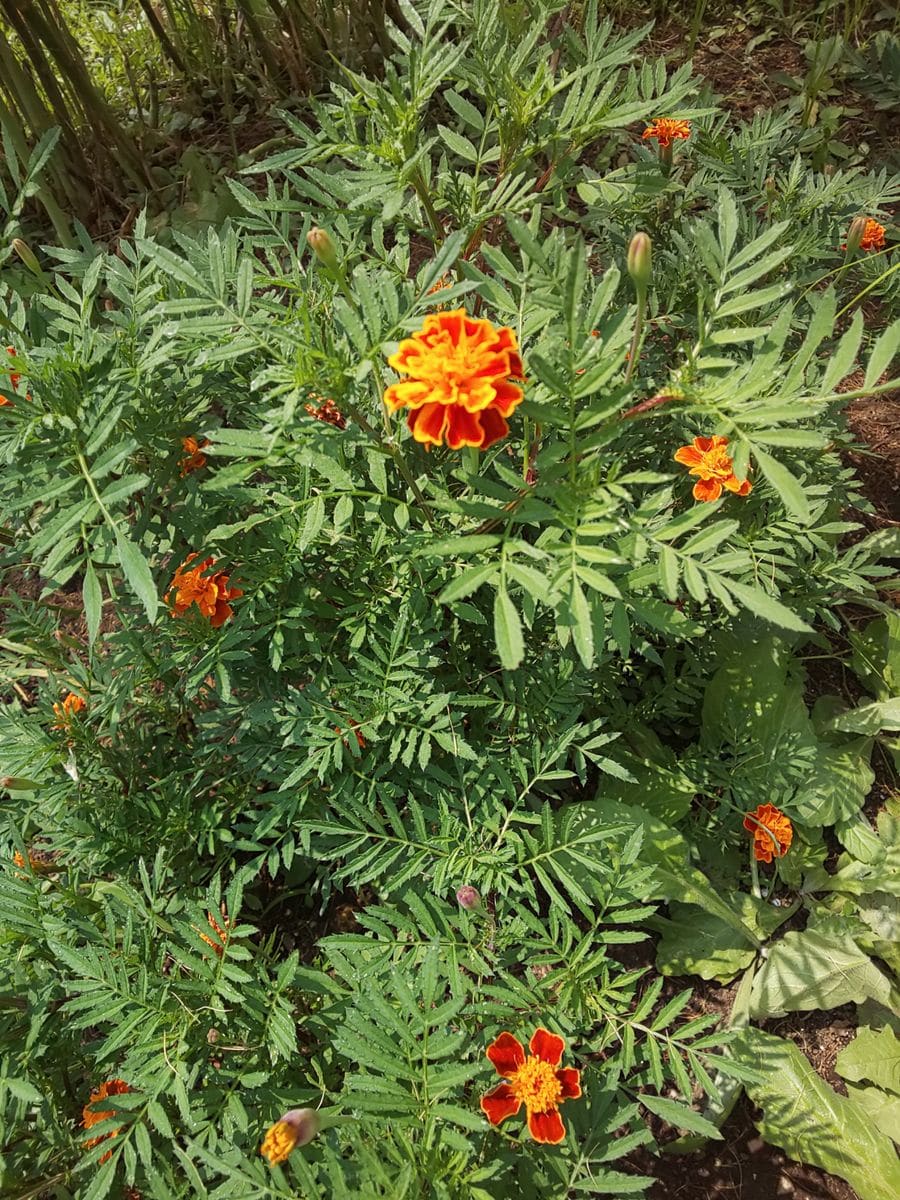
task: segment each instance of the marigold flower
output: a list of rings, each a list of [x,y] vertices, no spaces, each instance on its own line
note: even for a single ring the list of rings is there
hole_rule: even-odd
[[[485,1052],[499,1074],[507,1080],[481,1098],[480,1105],[492,1125],[498,1125],[508,1117],[516,1115],[524,1102],[526,1108],[528,1128],[534,1141],[556,1145],[564,1140],[565,1130],[558,1109],[563,1100],[581,1097],[580,1070],[573,1068],[559,1068],[565,1046],[564,1038],[538,1027],[529,1044],[531,1055],[526,1057],[522,1044],[510,1033],[503,1031]]]
[[[296,1147],[308,1144],[316,1135],[319,1129],[319,1118],[314,1109],[292,1109],[268,1129],[259,1152],[273,1167],[285,1161]]]
[[[183,617],[192,604],[196,604],[203,616],[207,617],[214,628],[220,627],[225,621],[233,616],[231,601],[243,595],[243,591],[229,586],[229,576],[221,571],[206,575],[202,574],[216,564],[216,558],[207,557],[196,567],[187,570],[189,564],[199,556],[194,552],[177,568],[164,601],[170,605],[172,617]]]
[[[753,813],[747,814],[743,821],[743,827],[754,835],[752,848],[755,859],[760,862],[771,863],[774,856],[783,857],[787,852],[793,839],[793,829],[790,819],[776,807],[770,804],[759,805]]]
[[[747,496],[753,487],[749,480],[738,480],[733,471],[733,461],[726,451],[729,439],[720,436],[694,438],[691,445],[681,447],[674,455],[675,461],[690,468],[689,474],[699,477],[693,489],[693,497],[699,501],[715,501],[720,498],[723,488],[740,496]]]
[[[186,456],[179,461],[181,478],[185,477],[192,471],[201,469],[207,465],[207,458],[201,451],[210,444],[208,439],[199,440],[191,436],[182,438],[182,447]]]
[[[91,1092],[88,1104],[83,1107],[83,1127],[87,1129],[115,1115],[113,1110],[94,1111],[93,1105],[112,1096],[128,1093],[132,1090],[129,1085],[119,1078],[102,1083],[98,1088]],[[110,1138],[116,1137],[120,1130],[116,1129],[109,1132],[87,1140],[84,1144],[86,1148],[90,1148]],[[113,1155],[111,1150],[103,1154],[99,1160],[100,1164],[106,1161]]]
[[[863,226],[861,218],[857,219],[862,227],[861,231],[857,233],[858,239],[858,248],[864,251],[879,250],[885,248],[885,227],[875,220],[867,217]],[[851,228],[851,236],[849,240],[855,241],[853,225]],[[844,243],[841,248],[846,250],[849,243]]]
[[[52,853],[40,850],[28,849],[28,864],[31,870],[36,873],[42,873],[52,870],[55,864]],[[19,851],[15,849],[12,862],[16,867],[24,868],[27,862]]]
[[[483,450],[502,438],[510,431],[506,420],[523,399],[523,389],[510,379],[523,379],[523,369],[514,332],[508,327],[496,328],[490,321],[471,317],[463,309],[427,314],[422,329],[401,342],[396,353],[387,359],[391,367],[409,377],[388,387],[383,398],[390,411],[409,408],[408,425],[416,441],[428,445],[446,445],[454,450],[469,445]]]
[[[53,704],[53,711],[58,720],[51,728],[58,729],[65,728],[70,722],[73,716],[85,709],[86,705],[84,698],[70,691],[62,702]]]
[[[333,399],[314,395],[311,399],[320,401],[320,405],[306,404],[305,411],[314,418],[334,426],[342,431],[346,426],[346,419],[337,407]]]
[[[672,145],[673,140],[680,139],[689,139],[691,132],[691,126],[688,120],[668,118],[656,118],[645,130],[642,135],[642,140],[655,139],[662,150]]]

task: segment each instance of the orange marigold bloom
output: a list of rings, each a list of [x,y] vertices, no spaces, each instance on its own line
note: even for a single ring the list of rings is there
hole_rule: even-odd
[[[74,715],[85,709],[86,701],[78,694],[70,692],[61,703],[53,703],[53,711],[58,719],[53,729],[61,729],[67,726]]]
[[[885,227],[872,218],[866,220],[865,228],[859,244],[861,250],[867,251],[872,250],[879,250],[885,248]]]
[[[178,567],[165,597],[165,602],[170,605],[172,617],[182,617],[194,602],[202,614],[209,619],[212,626],[217,629],[234,614],[230,601],[243,595],[243,591],[229,586],[229,576],[222,572],[204,575],[205,571],[215,565],[216,559],[212,557],[206,558],[196,567],[187,570],[188,564],[198,557],[196,552],[190,554],[182,565]]]
[[[787,853],[793,839],[793,829],[790,819],[776,807],[770,804],[763,804],[743,819],[743,827],[753,834],[753,853],[757,861],[768,863],[773,862],[773,856],[782,857]]]
[[[533,1140],[541,1143],[558,1144],[564,1140],[565,1130],[558,1109],[563,1100],[581,1097],[580,1072],[577,1068],[559,1068],[565,1046],[564,1038],[538,1027],[529,1044],[531,1055],[526,1057],[523,1045],[510,1033],[503,1031],[485,1052],[499,1074],[507,1080],[481,1098],[480,1106],[492,1125],[498,1125],[507,1118],[517,1114],[522,1104],[526,1106],[527,1124]]]
[[[416,441],[428,445],[446,445],[454,450],[468,445],[484,450],[509,432],[507,419],[523,399],[523,389],[510,379],[523,379],[523,369],[514,332],[508,327],[497,328],[488,320],[472,318],[463,309],[427,314],[422,329],[403,341],[388,361],[395,370],[409,377],[388,387],[383,398],[390,411],[409,408],[408,425]]]
[[[119,1078],[102,1083],[98,1088],[91,1092],[88,1104],[83,1107],[83,1127],[87,1129],[115,1115],[113,1110],[94,1111],[92,1106],[112,1096],[128,1093],[132,1090],[129,1085]],[[84,1144],[86,1148],[90,1148],[110,1138],[115,1138],[120,1130],[116,1129],[106,1133],[86,1140]],[[113,1155],[111,1150],[103,1154],[99,1160],[100,1164],[106,1161]]]
[[[305,404],[305,411],[314,418],[334,426],[342,431],[346,426],[346,419],[337,407],[333,399],[314,395],[312,399],[322,402],[317,406],[312,404]]]
[[[659,147],[664,149],[672,145],[673,140],[690,138],[691,126],[688,120],[665,118],[657,118],[645,130],[642,135],[642,140],[653,139],[657,140]]]
[[[272,1167],[285,1161],[296,1147],[308,1144],[315,1136],[319,1128],[319,1116],[313,1109],[295,1109],[288,1112],[277,1122],[269,1128],[260,1149],[261,1155],[266,1158]]]
[[[192,471],[201,469],[207,465],[207,458],[201,451],[210,444],[208,439],[199,440],[191,436],[182,438],[182,447],[186,456],[179,461],[181,478],[185,477]]]
[[[753,487],[749,480],[738,480],[733,471],[733,459],[727,454],[728,439],[720,436],[694,438],[691,445],[681,447],[674,455],[674,460],[690,469],[689,473],[699,478],[693,489],[693,497],[699,501],[715,501],[720,498],[723,488],[740,496],[747,496]]]

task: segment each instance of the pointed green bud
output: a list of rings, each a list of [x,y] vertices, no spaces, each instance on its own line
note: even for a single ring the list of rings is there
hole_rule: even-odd
[[[27,243],[19,238],[14,238],[11,244],[14,251],[27,268],[37,275],[42,275],[43,273],[37,258]]]
[[[307,242],[320,262],[328,269],[334,271],[338,269],[338,258],[336,246],[327,232],[319,227],[313,227],[307,235]]]
[[[868,219],[865,215],[861,215],[854,218],[849,228],[845,249],[848,257],[854,255],[859,251],[862,240],[867,228]]]
[[[627,270],[639,291],[645,290],[649,284],[652,273],[652,243],[649,235],[643,232],[639,232],[634,235],[628,248],[627,261]]]

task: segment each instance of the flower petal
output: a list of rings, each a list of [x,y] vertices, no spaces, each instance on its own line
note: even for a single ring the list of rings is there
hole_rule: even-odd
[[[562,1099],[573,1099],[578,1098],[582,1095],[582,1091],[580,1083],[580,1071],[575,1068],[568,1067],[559,1069],[556,1073],[556,1077],[562,1088]]]
[[[547,1144],[558,1144],[565,1139],[565,1130],[563,1122],[557,1109],[542,1113],[533,1112],[528,1114],[528,1127],[532,1137],[537,1142]]]
[[[443,445],[443,435],[447,419],[447,407],[438,403],[431,403],[411,411],[408,418],[408,425],[416,441],[423,443],[439,446]]]
[[[565,1047],[565,1040],[560,1036],[552,1033],[540,1026],[532,1036],[529,1045],[533,1055],[555,1067],[560,1064]]]
[[[488,1047],[486,1051],[487,1056],[497,1071],[502,1076],[510,1076],[525,1062],[524,1046],[511,1033],[504,1031]]]
[[[697,466],[702,460],[702,454],[693,446],[684,446],[675,452],[674,456],[674,460],[683,465],[689,467]]]
[[[509,429],[508,423],[500,414],[499,409],[489,408],[478,414],[481,426],[484,432],[484,439],[480,449],[486,449],[493,444],[507,436]]]
[[[480,1106],[491,1124],[496,1126],[509,1117],[515,1115],[521,1107],[521,1102],[515,1095],[509,1083],[502,1083],[481,1098]]]
[[[448,407],[448,423],[446,441],[448,447],[455,450],[463,446],[480,447],[484,444],[485,435],[477,414],[468,411],[460,405],[453,405]]]
[[[722,493],[722,485],[720,481],[716,479],[709,479],[707,480],[698,480],[693,489],[693,496],[698,501],[712,502],[718,500]]]

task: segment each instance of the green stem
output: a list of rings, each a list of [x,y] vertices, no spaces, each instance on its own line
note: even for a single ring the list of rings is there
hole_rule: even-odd
[[[99,507],[104,519],[115,535],[118,532],[116,523],[105,506],[94,481],[91,475],[84,455],[79,450],[76,455],[79,466],[93,496]]]
[[[900,261],[898,261],[860,292],[846,305],[836,315],[835,322],[851,308],[869,292],[885,279],[900,268]]]
[[[637,295],[637,310],[633,335],[629,355],[629,359],[625,377],[625,383],[630,382],[639,359],[641,341],[646,313],[647,301],[646,289],[640,289]]]

